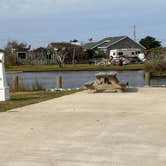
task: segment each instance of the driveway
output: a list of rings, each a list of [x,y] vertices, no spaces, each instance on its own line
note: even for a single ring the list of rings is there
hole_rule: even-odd
[[[37,104],[9,111],[4,113],[0,113],[0,166],[166,166],[166,88],[139,88],[138,91],[123,93],[95,93],[81,92],[67,96]]]

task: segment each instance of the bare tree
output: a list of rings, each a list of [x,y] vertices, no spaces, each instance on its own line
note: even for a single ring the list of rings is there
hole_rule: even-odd
[[[57,63],[59,66],[60,67],[64,67],[65,62],[64,64],[65,60],[65,59],[67,55],[66,49],[64,46],[62,49],[50,48],[48,48],[48,54],[52,54],[56,59]]]
[[[27,51],[31,49],[31,46],[29,46],[25,43],[16,41],[17,40],[10,40],[12,41],[8,41],[4,49],[5,53],[5,58],[6,64],[11,65],[16,65],[17,63],[16,56],[16,52],[19,51]]]
[[[13,40],[12,41],[8,41],[8,42],[5,47],[5,51],[8,52],[12,53],[13,49],[17,51],[26,51],[30,50],[31,46],[29,46],[25,43],[20,42],[22,43],[17,42],[19,41]]]

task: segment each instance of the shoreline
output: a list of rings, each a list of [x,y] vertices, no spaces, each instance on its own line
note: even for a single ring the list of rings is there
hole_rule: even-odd
[[[122,66],[98,66],[85,64],[82,64],[78,65],[66,65],[62,68],[60,68],[56,65],[28,65],[10,66],[6,67],[6,72],[8,73],[25,72],[61,72],[66,71],[70,72],[75,71],[73,72],[82,71],[110,71],[108,70],[117,71],[133,71],[144,70],[144,65],[142,64],[134,64]]]
[[[6,71],[7,74],[21,73],[25,73],[32,72],[32,73],[37,72],[41,73],[46,72],[77,72],[86,71],[84,72],[88,71],[86,72],[91,71],[100,71],[98,72],[103,71],[143,71],[143,69],[127,69],[123,70],[122,68],[122,70],[114,69],[115,70],[111,69],[103,69],[99,70],[47,70],[43,71],[45,70],[41,71],[35,70],[34,72],[34,70],[20,71]]]

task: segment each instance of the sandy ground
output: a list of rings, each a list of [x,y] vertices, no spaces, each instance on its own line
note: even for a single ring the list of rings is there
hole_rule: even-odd
[[[0,113],[0,166],[166,166],[166,88],[142,88],[132,92],[124,93],[98,93],[94,94],[83,92],[33,105],[17,109],[4,113]]]

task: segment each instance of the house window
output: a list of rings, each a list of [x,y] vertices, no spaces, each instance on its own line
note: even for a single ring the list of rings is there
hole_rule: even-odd
[[[47,59],[51,60],[51,54],[49,54],[48,56],[47,54]]]
[[[26,53],[18,53],[18,58],[22,59],[26,59]]]
[[[132,55],[135,55],[134,51],[133,53],[132,51]]]
[[[139,54],[142,52],[138,51],[138,55]]]
[[[118,55],[123,55],[123,52],[118,52]]]
[[[116,55],[114,51],[113,55],[115,56]]]

